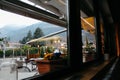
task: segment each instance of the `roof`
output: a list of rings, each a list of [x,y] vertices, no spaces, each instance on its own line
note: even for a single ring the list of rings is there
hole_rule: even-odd
[[[51,36],[53,37],[42,38],[44,37],[41,38],[33,39],[26,43],[27,44],[37,42],[47,41],[54,40],[60,40],[60,36]]]
[[[26,44],[32,43],[33,42],[37,42],[49,40],[53,40],[60,39],[60,36],[59,36],[55,34],[59,34],[65,32],[66,32],[67,29],[63,29],[63,30],[58,31],[44,36],[36,39],[33,39],[27,42]]]

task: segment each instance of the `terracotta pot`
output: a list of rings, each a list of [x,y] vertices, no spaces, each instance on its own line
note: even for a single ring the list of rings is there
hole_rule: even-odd
[[[37,62],[36,60],[37,64],[38,70],[40,74],[42,74],[50,72],[61,68],[64,67],[64,61],[62,60],[38,60]]]

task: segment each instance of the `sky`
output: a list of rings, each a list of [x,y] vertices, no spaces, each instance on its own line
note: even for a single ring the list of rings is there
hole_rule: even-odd
[[[19,25],[27,25],[25,26],[30,25],[38,22],[42,22],[40,20],[32,19],[34,18],[25,17],[21,15],[9,12],[5,11],[0,9],[0,28],[4,27],[6,25],[13,25],[13,24],[21,26]]]

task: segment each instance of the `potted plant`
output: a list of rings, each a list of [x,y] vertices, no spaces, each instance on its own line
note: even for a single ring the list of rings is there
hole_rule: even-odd
[[[65,64],[64,59],[60,58],[56,59],[58,58],[55,58],[53,51],[54,49],[52,47],[48,47],[47,49],[46,47],[46,54],[44,55],[44,59],[42,60],[38,60],[36,61],[37,63],[39,73],[42,74],[52,71],[57,69],[57,67],[63,67]]]

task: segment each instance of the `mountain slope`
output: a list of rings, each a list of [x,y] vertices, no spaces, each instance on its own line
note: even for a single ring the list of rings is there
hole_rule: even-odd
[[[9,33],[10,33],[17,30],[21,29],[24,25],[20,26],[12,24],[11,25],[7,25],[1,28],[0,29],[0,37],[7,37]]]
[[[44,22],[38,22],[40,23],[36,23],[28,26],[23,27],[22,25],[21,27],[14,25],[8,25],[3,28],[0,29],[0,38],[1,36],[4,37],[2,36],[7,37],[9,38],[11,42],[18,42],[24,38],[22,37],[26,37],[29,30],[31,30],[32,34],[34,33],[37,27],[41,28],[45,36],[46,35],[57,31],[65,29],[62,27],[58,26]],[[89,32],[82,30],[82,40],[84,44],[86,42],[84,42],[86,38],[86,35],[89,40],[91,43],[91,41],[95,41],[95,36],[94,35],[89,33]],[[64,37],[68,36],[66,34],[66,32],[59,34],[60,36]]]
[[[39,27],[41,30],[42,28],[42,30],[45,36],[46,35],[50,33],[58,31],[64,29],[64,28],[51,24],[50,24],[43,22],[38,22],[40,23],[36,23],[29,26],[27,26],[23,28],[17,29],[9,27],[5,29],[6,28],[2,29],[3,30],[5,30],[2,32],[6,33],[7,37],[11,39],[9,40],[13,42],[19,42],[17,41],[22,40],[22,38],[27,36],[28,31],[31,30],[32,34],[34,33],[37,27]],[[16,26],[16,28],[17,28],[17,27]],[[1,31],[1,28],[0,30]]]

